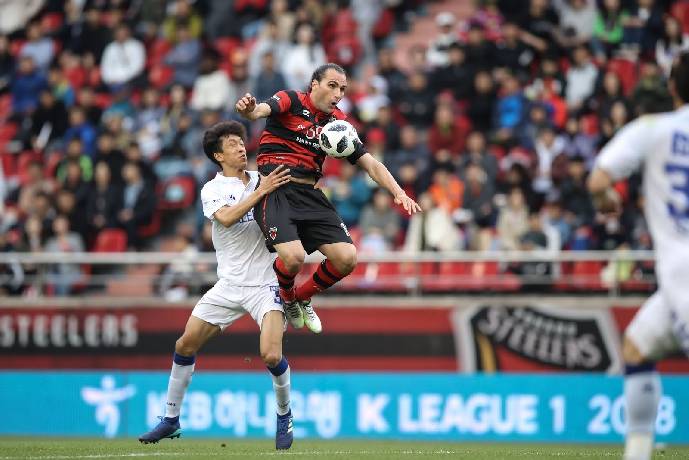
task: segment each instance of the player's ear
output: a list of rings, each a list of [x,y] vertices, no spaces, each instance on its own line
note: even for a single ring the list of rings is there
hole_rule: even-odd
[[[214,153],[214,157],[219,163],[223,158],[223,153],[221,152],[216,152]]]

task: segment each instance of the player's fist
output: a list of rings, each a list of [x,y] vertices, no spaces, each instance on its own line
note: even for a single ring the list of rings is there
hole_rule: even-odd
[[[238,100],[235,106],[235,110],[241,115],[246,118],[250,119],[253,112],[256,107],[256,99],[250,93],[246,93],[243,97]]]
[[[595,195],[593,201],[594,206],[596,210],[603,214],[615,214],[621,212],[622,205],[622,201],[620,196],[614,188],[608,188],[605,192]]]

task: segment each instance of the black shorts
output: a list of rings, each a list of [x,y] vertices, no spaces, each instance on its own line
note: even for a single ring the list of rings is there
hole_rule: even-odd
[[[321,245],[342,242],[353,243],[347,228],[333,206],[321,190],[317,189],[312,185],[291,182],[277,189],[261,200],[254,208],[254,216],[266,239],[266,246],[271,252],[275,252],[274,245],[291,241],[300,240],[308,255],[317,250]]]

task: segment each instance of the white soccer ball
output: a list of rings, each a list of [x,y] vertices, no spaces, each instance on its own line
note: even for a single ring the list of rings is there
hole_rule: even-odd
[[[354,127],[346,121],[342,120],[336,120],[326,124],[322,129],[319,138],[319,143],[322,150],[329,156],[336,158],[343,158],[352,154],[355,149],[355,141],[358,141],[358,135]]]

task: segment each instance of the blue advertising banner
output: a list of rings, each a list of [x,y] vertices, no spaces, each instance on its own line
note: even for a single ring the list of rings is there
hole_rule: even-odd
[[[621,440],[625,429],[621,377],[600,374],[534,375],[481,375],[402,373],[295,373],[292,378],[292,407],[296,437],[327,437],[485,441],[617,442]],[[0,422],[0,435],[136,436],[155,425],[164,408],[168,374],[160,372],[0,372],[0,406],[4,410]],[[275,428],[275,404],[269,374],[198,372],[194,377],[183,405],[181,421],[185,436],[230,437],[271,437]],[[687,443],[689,438],[689,376],[665,376],[656,427],[659,442]]]

